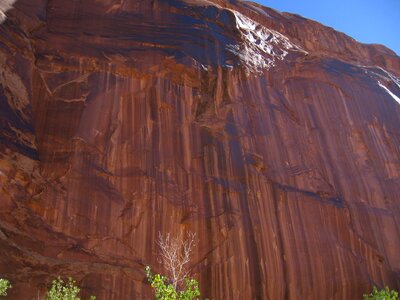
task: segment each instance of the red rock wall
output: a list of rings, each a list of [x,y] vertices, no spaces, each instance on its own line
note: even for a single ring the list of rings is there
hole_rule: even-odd
[[[400,105],[379,83],[400,97],[400,89],[395,79],[400,73],[400,59],[388,50],[378,46],[366,46],[313,22],[246,3],[220,3],[165,1],[65,1],[19,0],[6,22],[0,25],[0,252],[0,274],[13,280],[10,299],[36,299],[45,292],[46,284],[58,275],[75,277],[83,287],[84,295],[95,294],[100,299],[150,299],[152,290],[144,279],[144,265],[152,265],[156,271],[164,272],[157,260],[158,247],[155,242],[158,233],[196,231],[199,241],[192,263],[192,275],[200,281],[202,294],[212,299],[359,299],[374,284],[400,288],[400,205]],[[249,72],[241,60],[224,49],[241,38],[235,24],[233,8],[271,29],[278,30],[305,51],[291,52],[274,66],[261,72]],[[337,37],[336,49],[324,41],[330,41],[329,34]]]

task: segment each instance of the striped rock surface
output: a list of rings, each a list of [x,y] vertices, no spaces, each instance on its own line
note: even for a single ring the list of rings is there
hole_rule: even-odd
[[[190,267],[192,276],[200,281],[202,295],[211,299],[358,299],[374,285],[400,288],[400,78],[400,58],[383,46],[361,44],[343,34],[296,15],[282,13],[248,2],[236,1],[168,0],[48,0],[5,1],[0,29],[0,276],[11,279],[10,299],[37,299],[43,296],[51,280],[58,275],[76,277],[85,295],[96,294],[98,299],[151,299],[152,291],[145,279],[144,266],[149,265],[157,272],[166,272],[157,260],[159,251],[156,241],[158,234],[196,232],[198,240]]]

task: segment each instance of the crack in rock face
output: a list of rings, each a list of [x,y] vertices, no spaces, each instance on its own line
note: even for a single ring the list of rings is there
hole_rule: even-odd
[[[13,8],[13,4],[17,1],[15,0],[1,0],[0,3],[0,24],[4,22],[6,19],[7,18],[6,13],[9,10]]]
[[[261,73],[265,69],[269,69],[275,66],[277,60],[283,60],[288,54],[290,50],[308,53],[291,42],[287,37],[274,30],[269,29],[261,25],[240,13],[236,11],[232,11],[236,20],[236,26],[241,34],[243,42],[239,44],[229,45],[227,46],[227,50],[235,54],[245,66],[248,73]]]

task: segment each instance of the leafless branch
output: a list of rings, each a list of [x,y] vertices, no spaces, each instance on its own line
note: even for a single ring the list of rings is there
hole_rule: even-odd
[[[160,256],[161,262],[164,266],[168,273],[168,277],[175,289],[176,289],[182,286],[185,278],[189,275],[189,264],[193,250],[197,243],[196,234],[191,232],[190,232],[185,235],[181,234],[176,237],[172,237],[169,233],[165,235],[160,233],[157,242],[161,251]]]

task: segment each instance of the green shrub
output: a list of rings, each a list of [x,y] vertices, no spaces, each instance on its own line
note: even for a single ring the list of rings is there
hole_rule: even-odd
[[[386,286],[385,289],[378,290],[374,285],[373,290],[370,294],[364,294],[363,296],[364,300],[398,300],[398,292],[394,290],[389,290],[388,286],[387,288]]]
[[[10,280],[0,278],[0,296],[7,296],[7,290],[12,287],[12,286],[9,281]]]
[[[199,287],[198,282],[194,279],[185,278],[185,289],[178,291],[172,284],[167,282],[167,278],[159,274],[153,275],[149,266],[145,268],[147,278],[152,287],[155,289],[156,299],[159,300],[188,300],[197,299],[200,295]]]
[[[48,291],[46,296],[46,300],[78,300],[82,299],[78,296],[80,289],[78,285],[77,287],[76,281],[71,278],[68,278],[68,282],[65,282],[59,277],[53,281],[52,286],[49,291]],[[97,298],[94,296],[90,296],[89,300],[94,300]]]

